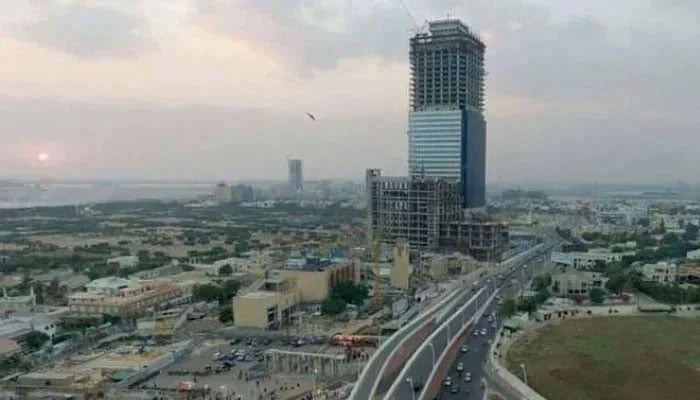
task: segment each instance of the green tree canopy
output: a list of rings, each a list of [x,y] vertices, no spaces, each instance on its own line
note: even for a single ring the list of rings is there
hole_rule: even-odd
[[[223,308],[219,315],[219,321],[222,323],[228,323],[232,321],[233,319],[233,315],[232,308],[228,306]]]
[[[208,302],[219,301],[222,297],[222,289],[217,285],[209,283],[205,284],[198,284],[193,287],[192,294],[193,300],[197,302],[201,301]]]
[[[37,331],[32,331],[27,334],[25,340],[25,344],[31,351],[35,351],[39,349],[49,340],[49,336],[43,332]]]
[[[240,282],[233,280],[228,280],[222,283],[222,295],[224,303],[229,302],[237,293],[240,288]]]
[[[341,313],[345,310],[347,305],[345,301],[337,297],[331,297],[327,299],[322,303],[322,313],[325,315],[336,315]]]
[[[227,264],[219,268],[218,274],[221,276],[231,276],[233,272],[233,270],[231,266]]]
[[[499,314],[504,318],[508,318],[515,314],[516,310],[516,303],[514,299],[507,299],[500,305],[499,310]]]
[[[597,287],[595,287],[590,291],[589,296],[592,303],[597,304],[602,304],[605,298],[606,293],[604,289]]]

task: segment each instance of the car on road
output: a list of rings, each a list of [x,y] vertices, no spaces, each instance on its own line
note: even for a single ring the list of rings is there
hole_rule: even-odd
[[[458,372],[462,372],[464,370],[464,366],[463,362],[459,362],[457,366],[457,370]]]
[[[468,347],[467,345],[463,345],[461,349],[462,354],[463,353],[467,353],[468,351]]]
[[[452,386],[451,391],[452,394],[456,394],[459,393],[460,390],[459,385],[454,384],[456,385]]]
[[[452,381],[450,376],[447,376],[444,381],[443,384],[448,387],[452,385]]]
[[[471,373],[469,372],[465,372],[464,375],[464,381],[467,382],[471,382]]]
[[[479,335],[479,331],[477,330],[475,330],[473,334],[473,336],[478,337]]]
[[[487,330],[484,328],[482,328],[480,333],[481,333],[482,336],[485,336],[487,334]]]

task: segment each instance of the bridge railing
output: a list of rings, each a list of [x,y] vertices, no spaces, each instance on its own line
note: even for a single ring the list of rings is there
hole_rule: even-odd
[[[367,400],[373,398],[381,379],[387,372],[390,356],[398,349],[407,349],[407,343],[413,335],[420,331],[431,321],[435,321],[436,312],[459,296],[464,291],[458,286],[447,296],[401,328],[384,342],[372,356],[365,367],[359,375],[358,380],[355,384],[351,393],[349,399],[354,400]]]

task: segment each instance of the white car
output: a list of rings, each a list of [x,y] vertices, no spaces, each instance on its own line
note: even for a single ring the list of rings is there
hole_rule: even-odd
[[[461,349],[462,354],[463,353],[467,353],[468,351],[468,347],[467,345],[463,345]]]
[[[461,361],[457,366],[457,370],[458,372],[462,372],[464,369],[464,365]]]
[[[470,372],[466,372],[464,375],[464,381],[466,382],[470,382],[471,380],[471,374]]]
[[[487,330],[483,328],[481,330],[481,335],[484,336],[487,334]]]
[[[451,377],[447,376],[444,381],[444,386],[449,386],[447,387],[451,386],[452,382],[451,381]]]
[[[479,335],[479,331],[477,330],[475,330],[473,334],[473,336],[478,337]]]

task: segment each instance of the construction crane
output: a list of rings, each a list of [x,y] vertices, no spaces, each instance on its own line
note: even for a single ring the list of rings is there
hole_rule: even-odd
[[[404,0],[398,0],[401,6],[410,19],[412,20],[416,34],[422,33],[424,30],[426,25],[425,22],[422,26],[418,24],[418,23],[412,12],[409,9],[405,3]]]

